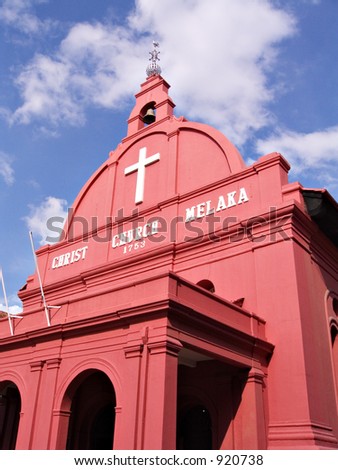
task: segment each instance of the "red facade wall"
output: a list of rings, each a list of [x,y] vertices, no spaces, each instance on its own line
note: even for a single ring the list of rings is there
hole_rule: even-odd
[[[279,153],[271,153],[247,167],[236,148],[220,133],[207,125],[189,122],[173,115],[174,105],[168,94],[169,85],[159,76],[152,76],[142,85],[128,123],[128,135],[85,185],[74,203],[62,240],[54,245],[47,245],[36,251],[47,303],[60,308],[48,310],[51,326],[47,325],[36,273],[28,278],[26,286],[20,292],[24,307],[22,319],[14,319],[14,336],[10,335],[6,319],[0,319],[0,392],[3,397],[0,409],[0,443],[3,448],[10,445],[3,435],[17,432],[10,418],[10,393],[18,389],[20,413],[15,447],[19,449],[89,448],[110,443],[114,449],[173,449],[188,446],[210,446],[215,449],[306,449],[338,447],[336,330],[337,324],[337,248],[318,227],[307,212],[301,184],[288,182],[289,165]],[[142,121],[142,113],[150,102],[156,109],[156,121],[147,127]],[[79,405],[89,396],[97,397],[88,408]],[[101,417],[114,407],[111,425]],[[143,159],[146,164],[142,180],[142,168],[135,165]]]

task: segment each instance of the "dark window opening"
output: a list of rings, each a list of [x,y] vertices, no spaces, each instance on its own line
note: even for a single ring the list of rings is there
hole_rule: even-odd
[[[205,279],[200,281],[196,284],[200,287],[205,288],[203,289],[210,291],[208,292],[214,293],[215,291],[215,287],[213,283],[209,280]]]
[[[177,450],[212,450],[212,433],[211,418],[207,409],[201,405],[197,405],[185,412],[178,421],[177,438]]]
[[[116,401],[114,388],[109,379],[104,373],[96,371],[92,373],[83,380],[76,390],[72,400],[71,411],[66,448],[70,450],[112,450],[115,424],[115,411]]]
[[[15,450],[19,424],[21,407],[21,399],[19,391],[15,384],[8,382],[0,383],[0,450]]]

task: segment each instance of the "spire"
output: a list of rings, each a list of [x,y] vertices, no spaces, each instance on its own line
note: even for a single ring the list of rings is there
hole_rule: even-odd
[[[154,50],[150,52],[149,51],[150,56],[150,60],[149,58],[150,64],[147,66],[146,71],[147,77],[150,77],[156,75],[160,75],[161,73],[161,69],[157,62],[160,61],[159,56],[160,52],[156,49],[159,47],[159,43],[154,41],[153,42]]]

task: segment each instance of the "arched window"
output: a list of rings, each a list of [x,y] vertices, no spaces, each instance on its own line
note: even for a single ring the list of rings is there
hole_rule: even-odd
[[[197,283],[198,286],[204,288],[204,289],[210,291],[208,292],[214,293],[215,291],[215,287],[213,283],[209,280],[208,279],[204,279],[198,282]]]
[[[334,325],[331,325],[330,334],[331,332],[331,341],[333,347],[334,345],[336,340],[337,334],[337,329],[336,325],[332,324]]]
[[[338,405],[338,327],[337,323],[333,322],[332,322],[330,330],[332,347],[332,353],[333,363],[334,375],[336,390],[336,395],[337,407]]]
[[[325,301],[326,313],[328,318],[329,330],[330,337],[332,350],[332,367],[333,377],[335,385],[335,392],[336,398],[337,410],[338,412],[338,296],[336,292],[327,291],[325,294]]]
[[[0,450],[15,450],[21,408],[21,399],[19,391],[16,385],[9,381],[0,382]]]
[[[332,303],[332,307],[334,312],[337,317],[338,317],[338,300],[337,298],[333,298]]]

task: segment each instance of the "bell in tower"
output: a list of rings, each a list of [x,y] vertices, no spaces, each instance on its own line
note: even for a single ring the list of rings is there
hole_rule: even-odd
[[[150,108],[146,111],[146,112],[142,119],[143,119],[143,122],[148,125],[156,121],[156,117],[154,109]]]

